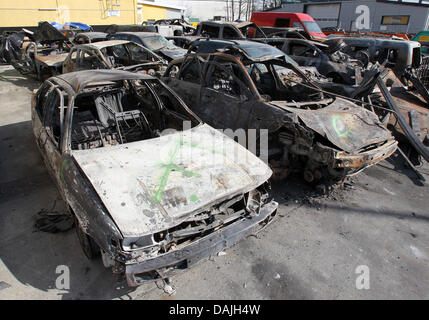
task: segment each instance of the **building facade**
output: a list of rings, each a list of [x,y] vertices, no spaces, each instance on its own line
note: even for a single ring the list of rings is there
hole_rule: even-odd
[[[0,27],[4,28],[13,27],[26,27],[37,26],[39,21],[45,21],[62,23],[69,22],[82,22],[91,25],[132,24],[137,23],[137,5],[136,0],[30,0],[0,0]]]
[[[127,24],[139,24],[144,21],[170,18],[183,17],[183,8],[171,5],[166,5],[165,1],[150,1],[136,0],[30,0],[0,0],[0,30],[16,29],[24,27],[33,27],[37,26],[39,21],[57,22],[62,24],[66,22],[83,22],[96,28],[114,24],[122,25]]]
[[[164,19],[183,18],[185,13],[185,8],[177,5],[171,4],[167,4],[167,1],[143,0],[137,0],[137,23],[140,24],[144,22],[148,22]]]
[[[383,32],[406,33],[416,33],[422,30],[427,30],[429,26],[429,1],[419,0],[365,0],[361,1],[351,0],[339,1],[301,0],[283,0],[282,8],[274,10],[285,12],[302,12],[311,15],[317,22],[321,28],[330,27],[338,27],[348,31],[355,31],[359,30],[364,31]]]

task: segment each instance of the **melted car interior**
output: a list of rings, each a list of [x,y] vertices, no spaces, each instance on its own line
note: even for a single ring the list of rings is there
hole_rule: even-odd
[[[159,137],[164,129],[183,130],[183,121],[191,121],[192,127],[200,123],[185,108],[179,100],[162,84],[156,80],[125,80],[123,81],[111,82],[89,86],[80,94],[76,98],[74,105],[71,140],[73,150],[89,149],[126,143]]]

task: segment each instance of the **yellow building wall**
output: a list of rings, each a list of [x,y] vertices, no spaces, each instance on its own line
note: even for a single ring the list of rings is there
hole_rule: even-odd
[[[37,26],[39,21],[55,21],[60,23],[69,22],[80,22],[92,25],[127,24],[133,24],[137,23],[137,5],[136,0],[34,0],[0,0],[0,27],[33,26]],[[107,15],[109,10],[120,10],[120,17]],[[111,6],[116,3],[120,4],[120,6]]]
[[[167,12],[166,8],[149,5],[144,4],[143,3],[142,8],[143,21],[151,20],[155,20],[166,19],[167,13]]]

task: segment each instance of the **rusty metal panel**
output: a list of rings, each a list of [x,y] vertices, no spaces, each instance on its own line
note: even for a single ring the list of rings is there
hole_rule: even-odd
[[[315,110],[309,110],[286,107],[279,103],[271,102],[298,115],[305,125],[315,131],[322,136],[327,138],[329,141],[342,150],[352,153],[354,153],[363,148],[372,144],[380,143],[392,139],[391,134],[380,122],[375,114],[344,99],[336,98],[334,102],[326,107]]]

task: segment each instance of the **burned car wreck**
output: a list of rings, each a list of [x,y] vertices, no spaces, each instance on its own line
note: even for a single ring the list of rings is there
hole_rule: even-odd
[[[243,40],[196,40],[189,47],[188,52],[205,53],[212,53],[218,51],[223,51],[227,50],[232,51],[246,57],[251,60],[267,59],[267,57],[271,57],[284,59],[289,63],[293,65],[297,68],[318,87],[331,93],[355,99],[365,98],[373,91],[377,81],[377,78],[381,71],[377,64],[367,68],[363,73],[361,68],[353,69],[354,76],[347,81],[340,80],[345,75],[337,69],[336,76],[333,77],[336,81],[319,72],[317,66],[309,64],[305,64],[301,66],[291,57],[274,46],[266,44],[265,40],[256,42]],[[288,73],[293,77],[294,72]]]
[[[69,39],[47,22],[40,22],[36,31],[32,34],[27,32],[25,37],[18,41],[20,45],[19,49],[15,47],[16,52],[20,51],[19,54],[15,54],[10,62],[16,70],[25,75],[31,75],[36,77],[40,80],[43,80],[53,75],[57,74],[57,70],[61,69],[61,65],[68,53],[72,45]]]
[[[163,36],[161,34],[149,32],[116,32],[108,35],[108,40],[126,40],[134,42],[139,44],[147,48],[163,58],[170,62],[172,60],[182,57],[186,54],[186,50],[183,49],[177,46],[168,40]]]
[[[62,73],[93,69],[114,69],[147,73],[154,76],[160,76],[166,69],[167,62],[159,56],[139,44],[123,40],[111,40],[74,46],[62,64]]]
[[[293,59],[301,66],[314,66],[323,75],[331,79],[337,83],[342,83],[350,85],[358,84],[358,80],[361,76],[362,70],[364,66],[360,60],[352,58],[341,51],[341,48],[347,45],[342,40],[330,39],[322,43],[308,40],[298,39],[266,39],[265,43],[275,46]]]
[[[172,89],[176,91],[193,111],[205,121],[216,128],[225,129],[268,129],[269,160],[273,169],[275,178],[283,179],[292,171],[301,171],[308,182],[329,184],[343,181],[345,177],[356,173],[390,156],[397,149],[397,143],[390,133],[382,124],[374,113],[345,99],[327,95],[281,52],[274,48],[264,45],[260,47],[251,46],[247,51],[244,46],[238,51],[234,48],[222,48],[223,52],[190,54],[184,59],[173,61],[169,66],[163,79]]]
[[[275,216],[278,204],[270,198],[268,180],[273,172],[266,164],[233,140],[199,120],[177,95],[158,79],[144,74],[113,70],[88,70],[53,77],[43,83],[33,97],[32,106],[33,131],[40,151],[70,211],[76,218],[77,234],[83,250],[89,259],[101,252],[103,264],[117,274],[125,276],[130,287],[147,281],[165,278],[231,245],[266,226]]]

